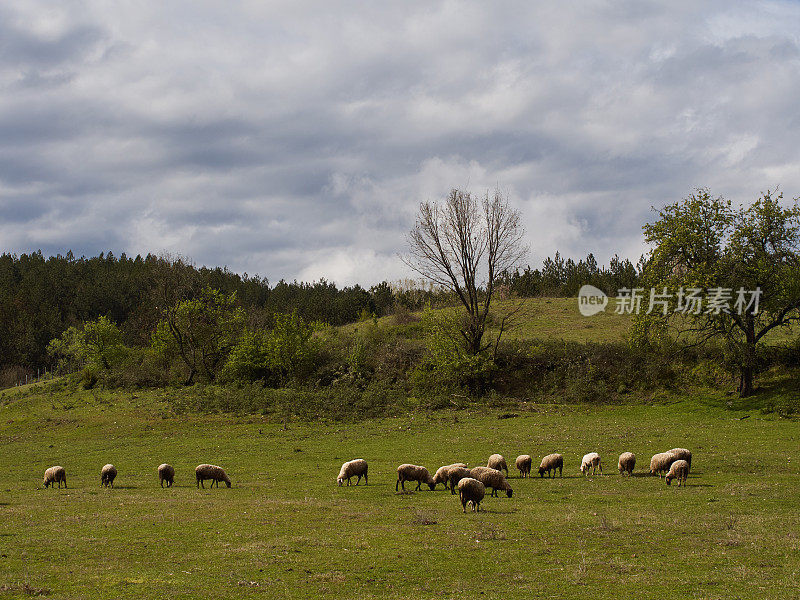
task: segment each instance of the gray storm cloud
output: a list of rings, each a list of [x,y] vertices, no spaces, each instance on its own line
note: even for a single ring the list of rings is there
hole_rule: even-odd
[[[760,191],[779,185],[788,196],[800,195],[799,114],[795,104],[800,91],[800,4],[789,2],[731,3],[727,2],[509,3],[499,7],[477,2],[332,3],[136,3],[76,2],[63,5],[28,0],[5,2],[0,10],[0,251],[91,254],[170,252],[275,280],[328,278],[342,284],[370,284],[409,275],[399,259],[419,201],[442,197],[455,185],[480,193],[499,186],[523,214],[533,264],[556,251],[579,257],[591,251],[603,261],[616,252],[635,260],[642,251],[641,224],[651,217],[650,207],[674,201],[702,185],[735,201],[752,201]]]

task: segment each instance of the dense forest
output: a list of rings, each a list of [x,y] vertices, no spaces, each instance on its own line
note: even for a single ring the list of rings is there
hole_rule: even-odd
[[[185,259],[150,255],[131,258],[123,254],[118,257],[110,252],[94,257],[74,257],[72,253],[47,257],[40,252],[17,255],[7,253],[0,255],[0,385],[15,382],[25,375],[53,367],[53,357],[47,353],[47,344],[71,328],[104,316],[119,328],[124,345],[146,346],[167,309],[181,301],[198,298],[206,287],[232,297],[237,307],[242,309],[251,328],[271,329],[275,315],[295,312],[307,322],[320,322],[336,326],[356,321],[365,316],[382,316],[397,309],[412,310],[449,304],[452,300],[446,293],[413,281],[392,283],[383,282],[366,290],[358,285],[342,288],[323,279],[312,283],[278,281],[272,285],[266,278],[235,273],[225,268],[198,267]],[[600,267],[591,253],[585,260],[564,259],[558,254],[545,260],[542,269],[527,268],[500,276],[506,293],[516,296],[574,296],[581,284],[590,283],[612,295],[620,287],[634,287],[640,272],[630,261],[612,257],[608,268]]]

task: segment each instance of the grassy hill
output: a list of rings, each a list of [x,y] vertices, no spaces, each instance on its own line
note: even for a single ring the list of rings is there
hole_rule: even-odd
[[[261,416],[174,414],[170,396],[192,390],[141,392],[67,391],[44,385],[0,395],[0,467],[5,483],[0,488],[0,598],[24,598],[34,593],[51,598],[303,598],[323,596],[337,598],[660,598],[671,597],[796,598],[800,565],[799,422],[728,407],[717,397],[684,398],[670,404],[609,407],[530,405],[510,415],[488,408],[408,413],[395,418],[370,419],[356,424],[290,422],[286,428]],[[518,453],[529,453],[537,460],[553,450],[565,454],[564,478],[518,480],[512,466],[513,498],[487,498],[480,514],[463,514],[458,500],[445,490],[395,493],[396,467],[401,461],[422,464],[432,470],[458,460],[481,465],[492,452],[502,452],[511,464]],[[681,445],[694,450],[693,472],[684,490],[645,475],[651,454]],[[337,487],[334,479],[343,460],[365,457],[370,465],[370,486]],[[197,490],[192,468],[201,461],[224,465],[234,487]],[[597,450],[604,458],[604,476],[581,478],[577,469],[582,453]],[[69,489],[41,489],[42,471],[55,463],[67,468]],[[622,479],[616,472],[616,457],[624,450],[637,454],[636,476]],[[165,460],[177,468],[176,487],[160,489],[155,468]],[[108,461],[119,469],[116,489],[101,489],[98,471]]]

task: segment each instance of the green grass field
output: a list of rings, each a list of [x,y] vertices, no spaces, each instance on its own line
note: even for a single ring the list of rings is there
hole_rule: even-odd
[[[531,405],[502,420],[494,410],[439,411],[347,424],[289,422],[286,430],[257,416],[173,415],[159,392],[123,393],[84,391],[68,394],[43,387],[3,392],[0,404],[0,598],[23,598],[35,593],[49,598],[383,598],[800,598],[800,422],[721,407],[716,399],[696,398],[671,404],[606,407]],[[531,453],[537,460],[553,450],[565,454],[564,478],[518,480],[512,466],[514,498],[487,498],[480,514],[463,514],[458,499],[445,490],[395,493],[396,465],[407,461],[431,468],[457,461],[483,465],[490,453],[501,452],[511,464],[518,453]],[[644,475],[652,453],[676,446],[694,450],[693,472],[684,490]],[[196,490],[193,469],[201,461],[223,465],[233,481],[233,488]],[[338,488],[334,481],[342,461],[362,456],[370,463],[370,485]],[[605,475],[582,479],[577,470],[582,453],[601,452]],[[54,463],[66,467],[69,489],[42,489],[42,472]],[[622,478],[616,472],[616,459],[623,450],[637,453],[636,477]],[[155,467],[166,460],[176,467],[176,487],[160,489]],[[100,488],[98,471],[108,461],[118,467],[117,489]]]
[[[629,314],[616,314],[616,299],[611,299],[605,311],[587,318],[579,312],[577,298],[527,298],[523,299],[499,301],[493,304],[492,312],[495,321],[499,321],[503,315],[516,311],[509,329],[503,334],[505,339],[536,340],[561,340],[573,342],[615,342],[624,341],[628,336],[634,317]],[[767,345],[789,343],[797,339],[797,328],[793,331],[786,328],[777,328],[770,331],[763,340]],[[393,328],[395,321],[393,316],[378,318],[378,324]],[[362,324],[352,324],[339,328],[347,333],[359,328]],[[411,327],[409,333],[412,337],[423,334],[420,329]],[[497,326],[487,328],[490,335],[496,334]],[[674,320],[673,325],[678,326],[679,322]]]

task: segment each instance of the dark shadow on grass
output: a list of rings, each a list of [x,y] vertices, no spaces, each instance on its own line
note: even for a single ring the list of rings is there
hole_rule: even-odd
[[[111,489],[118,490],[137,489],[139,489],[138,486],[124,485],[126,486],[116,486],[116,485]]]
[[[734,410],[748,411],[755,410],[762,410],[766,412],[781,412],[782,405],[786,403],[787,398],[796,398],[800,390],[800,381],[793,377],[788,377],[773,381],[766,381],[756,388],[755,393],[749,397],[741,398],[734,396],[728,400],[728,407]]]
[[[11,504],[12,503],[4,502],[0,502],[0,506],[10,506]]]

